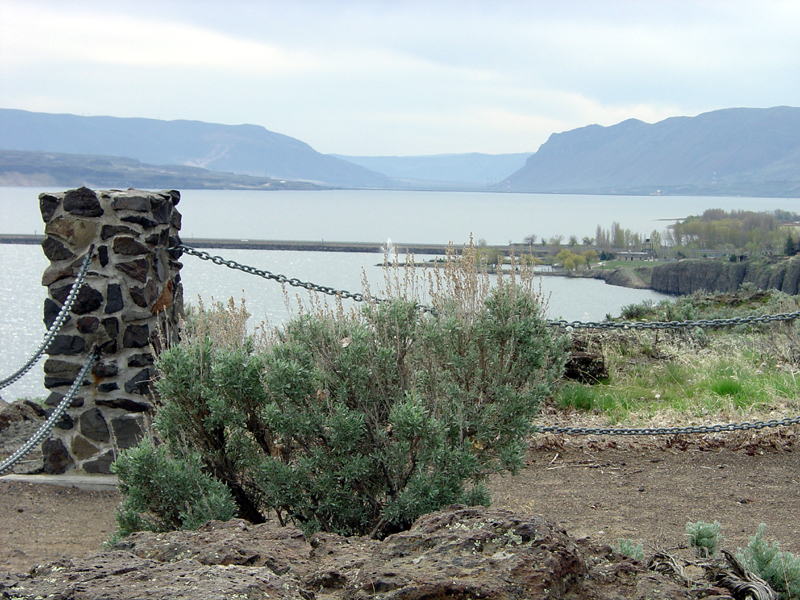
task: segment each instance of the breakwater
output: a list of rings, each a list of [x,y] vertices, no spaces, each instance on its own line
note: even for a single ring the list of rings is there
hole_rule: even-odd
[[[379,242],[359,242],[317,241],[271,240],[241,239],[196,238],[185,238],[181,241],[187,246],[197,248],[244,249],[277,250],[310,251],[343,252],[368,252],[383,253],[387,244]],[[389,251],[394,252],[395,245],[400,255],[411,254],[444,254],[449,246],[442,244],[399,243],[393,243]],[[13,244],[41,244],[44,239],[42,235],[8,234],[0,234],[0,243]]]

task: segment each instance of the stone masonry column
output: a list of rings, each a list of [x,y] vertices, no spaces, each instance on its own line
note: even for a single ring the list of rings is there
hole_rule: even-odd
[[[42,249],[51,263],[42,276],[42,285],[49,287],[44,306],[44,322],[49,328],[66,298],[86,253],[92,244],[96,246],[87,276],[64,326],[51,344],[44,367],[45,385],[51,392],[45,403],[53,407],[61,401],[87,358],[94,343],[102,350],[91,374],[49,440],[42,445],[45,472],[59,474],[73,468],[88,473],[108,473],[118,450],[134,446],[148,429],[154,395],[150,382],[154,375],[154,348],[160,348],[164,340],[175,341],[182,308],[179,253],[167,250],[180,242],[181,215],[175,208],[181,198],[178,191],[94,191],[83,187],[56,194],[43,193],[39,197],[41,214],[46,226]]]

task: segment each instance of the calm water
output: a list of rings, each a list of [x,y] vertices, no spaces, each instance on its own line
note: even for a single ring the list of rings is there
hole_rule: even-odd
[[[183,237],[381,242],[430,243],[467,243],[470,233],[492,244],[519,242],[531,234],[547,238],[557,235],[594,237],[597,224],[609,229],[614,220],[624,227],[643,234],[662,230],[675,219],[701,213],[708,208],[799,211],[800,203],[797,199],[557,195],[474,192],[423,192],[372,190],[343,191],[238,191],[188,190],[183,192],[179,209],[183,216]],[[37,196],[40,191],[63,191],[35,188],[0,188],[0,233],[42,233],[43,225],[39,214]]]
[[[780,199],[548,195],[463,192],[351,191],[304,192],[190,191],[183,192],[179,209],[183,216],[183,238],[200,237],[426,243],[465,243],[471,234],[496,245],[521,240],[528,235],[593,237],[598,223],[607,229],[613,221],[640,233],[663,229],[673,219],[699,213],[708,208],[798,211],[798,200]],[[22,365],[40,343],[45,331],[42,321],[42,306],[46,293],[39,280],[48,263],[38,246],[0,245],[0,377],[5,377]],[[375,292],[380,290],[382,279],[379,254],[236,250],[218,250],[222,256],[277,273],[341,289],[361,291],[363,270]],[[186,301],[191,302],[245,298],[254,321],[268,320],[273,326],[285,322],[294,311],[286,307],[280,285],[187,256],[182,273]],[[664,297],[654,292],[614,287],[595,280],[577,280],[548,277],[543,279],[544,292],[550,295],[549,317],[573,320],[601,320],[608,312],[617,316],[622,306],[647,299],[658,300]],[[42,233],[43,226],[39,215],[37,195],[47,188],[0,188],[0,233]],[[45,395],[40,363],[22,380],[0,392],[5,399]]]

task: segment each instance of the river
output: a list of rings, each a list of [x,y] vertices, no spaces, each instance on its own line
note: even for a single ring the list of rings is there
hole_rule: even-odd
[[[781,209],[797,211],[797,200],[784,199],[600,196],[480,193],[476,192],[420,192],[371,190],[307,192],[204,191],[190,190],[183,192],[179,209],[183,216],[182,236],[208,238],[326,240],[362,242],[467,243],[470,234],[491,244],[518,242],[528,235],[593,237],[596,226],[610,227],[612,220],[641,234],[663,229],[673,219],[701,213],[708,208],[764,210]],[[36,350],[43,336],[42,307],[46,292],[39,282],[48,262],[38,246],[0,245],[0,378],[16,370]],[[362,271],[375,291],[380,292],[383,277],[379,254],[249,250],[217,250],[211,252],[270,271],[340,289],[362,291]],[[186,256],[182,273],[185,299],[190,302],[245,298],[254,323],[266,320],[273,325],[281,325],[294,314],[294,308],[286,306],[281,288],[275,283]],[[544,277],[541,284],[549,303],[548,317],[572,320],[602,320],[606,314],[618,315],[622,306],[645,300],[657,301],[666,296],[654,292],[609,286],[598,280]],[[0,188],[0,233],[41,234],[43,227],[39,214],[37,196],[40,191],[61,191],[44,188]],[[0,391],[5,400],[46,395],[40,364],[22,380]]]

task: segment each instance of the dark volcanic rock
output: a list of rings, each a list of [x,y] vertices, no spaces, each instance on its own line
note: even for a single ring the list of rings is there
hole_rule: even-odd
[[[564,378],[568,380],[578,381],[584,383],[595,384],[609,376],[602,352],[602,345],[594,349],[589,339],[573,338],[572,346],[565,365]]]
[[[577,542],[542,517],[516,515],[508,511],[456,506],[420,518],[411,529],[382,541],[320,533],[308,539],[295,527],[281,527],[274,520],[257,526],[242,520],[212,522],[193,532],[139,533],[123,539],[110,550],[84,560],[64,560],[34,569],[28,574],[0,574],[0,597],[26,598],[49,597],[86,599],[183,598],[198,600],[223,598],[329,600],[401,600],[489,598],[498,600],[545,599],[588,599],[599,600],[646,598],[688,599],[696,596],[661,574],[646,571],[643,563],[617,557],[609,546],[595,546],[583,540]]]
[[[743,283],[750,283],[759,289],[776,289],[793,296],[800,292],[800,257],[766,257],[731,263],[727,260],[714,260],[690,259],[658,265],[653,269],[651,279],[651,288],[657,291],[672,294],[689,294],[700,291],[735,293]]]

